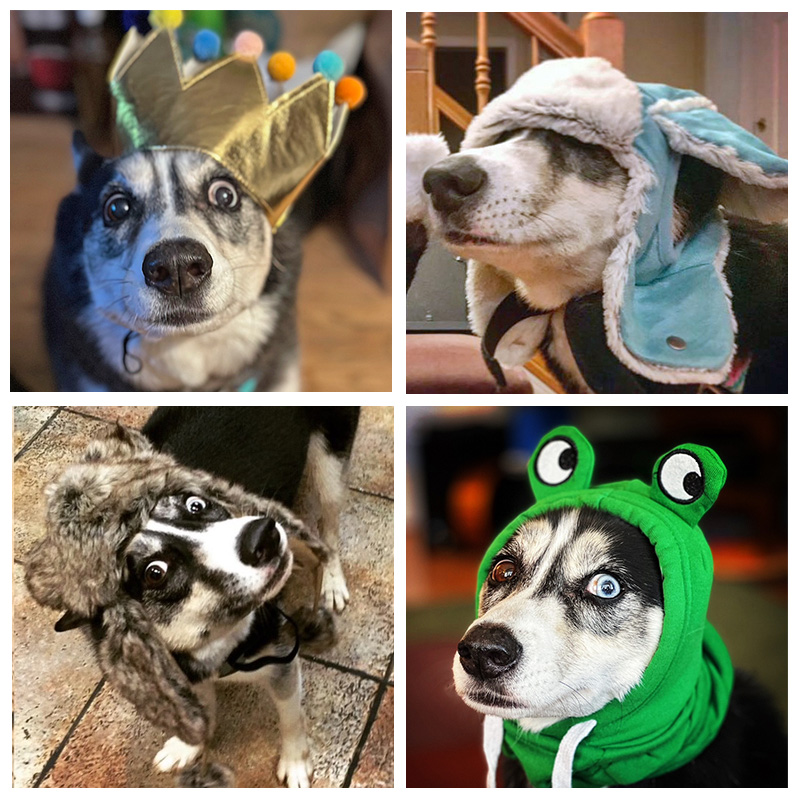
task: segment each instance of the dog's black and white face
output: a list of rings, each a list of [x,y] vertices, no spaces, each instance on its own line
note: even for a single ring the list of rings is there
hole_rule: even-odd
[[[260,516],[232,517],[227,509],[200,493],[189,492],[160,499],[143,530],[133,537],[125,551],[124,591],[141,603],[147,615],[171,651],[190,653],[213,660],[217,648],[223,660],[248,630],[247,618],[253,611],[280,591],[291,573],[293,560],[285,529],[277,519]]]
[[[460,641],[454,663],[455,689],[468,705],[485,714],[520,720],[523,727],[536,731],[559,719],[589,715],[615,698],[621,699],[639,682],[658,645],[663,623],[663,596],[659,564],[650,541],[639,530],[615,516],[590,509],[567,509],[549,513],[524,523],[494,558],[486,581],[480,591],[480,615]]]
[[[259,298],[269,269],[272,243],[271,229],[263,209],[248,195],[233,176],[211,157],[195,151],[175,149],[141,151],[107,162],[77,144],[76,155],[84,213],[84,231],[81,257],[94,305],[110,320],[145,335],[162,336],[172,333],[200,333],[220,327]]]
[[[518,129],[504,132],[489,146],[465,150],[440,161],[425,172],[422,183],[433,205],[432,234],[458,255],[491,264],[527,280],[532,262],[541,270],[569,260],[584,289],[595,289],[600,277],[594,263],[587,264],[578,257],[601,246],[607,251],[615,239],[618,210],[628,177],[607,149],[547,130]]]

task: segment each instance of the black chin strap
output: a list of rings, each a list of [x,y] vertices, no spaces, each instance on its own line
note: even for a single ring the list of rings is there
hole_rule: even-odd
[[[486,365],[498,385],[498,391],[507,387],[507,382],[501,366],[494,356],[497,346],[504,335],[517,323],[528,318],[550,314],[553,310],[544,310],[534,309],[519,297],[515,292],[511,292],[502,300],[493,313],[490,319],[481,341],[481,351]]]
[[[296,622],[289,616],[276,606],[272,607],[286,620],[290,623],[293,629],[294,637],[294,644],[290,652],[281,656],[270,655],[259,658],[252,661],[244,662],[235,661],[229,658],[220,674],[223,677],[238,671],[247,672],[255,671],[265,666],[272,664],[284,664],[289,663],[295,659],[299,651],[299,631]]]

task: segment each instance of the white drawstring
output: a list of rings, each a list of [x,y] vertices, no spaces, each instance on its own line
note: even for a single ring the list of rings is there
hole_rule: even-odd
[[[578,746],[596,725],[596,720],[587,720],[570,728],[560,742],[553,769],[551,784],[553,788],[571,788],[574,756]],[[496,788],[497,768],[501,751],[504,731],[502,718],[487,715],[484,719],[483,734],[483,747],[488,766],[487,781],[487,788]]]
[[[572,775],[574,756],[580,742],[589,734],[596,724],[596,720],[587,720],[570,728],[560,742],[554,765],[551,782],[552,788],[572,788]]]
[[[487,783],[487,788],[496,788],[496,780],[497,768],[502,745],[504,731],[502,718],[488,715],[484,718],[483,735],[483,747],[488,766]]]

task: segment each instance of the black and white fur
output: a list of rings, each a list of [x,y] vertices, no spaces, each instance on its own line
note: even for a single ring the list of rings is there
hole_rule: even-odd
[[[479,597],[479,615],[459,644],[453,667],[456,690],[466,704],[484,714],[516,719],[524,730],[536,732],[562,719],[590,715],[615,698],[620,700],[637,685],[657,648],[663,623],[664,603],[659,564],[650,541],[638,529],[614,515],[591,509],[565,509],[544,514],[523,524],[496,556]],[[639,784],[644,786],[749,787],[786,786],[786,743],[777,714],[764,694],[745,674],[737,674],[728,714],[716,739],[701,755],[677,771]],[[503,770],[505,786],[527,786],[525,774],[516,760],[504,759]]]
[[[431,158],[421,180],[432,207],[428,212],[422,199],[409,192],[410,221],[409,274],[413,272],[429,238],[440,242],[455,255],[475,261],[468,266],[468,295],[490,297],[507,292],[507,278],[513,279],[516,292],[534,309],[554,312],[530,322],[548,364],[569,392],[648,392],[697,391],[697,386],[661,384],[637,375],[618,361],[606,344],[602,308],[603,271],[617,243],[617,223],[628,176],[606,148],[549,130],[521,128],[500,132],[493,143],[449,155],[431,141],[415,158]],[[748,391],[785,391],[787,306],[786,227],[730,217],[731,244],[725,270],[738,323],[737,351],[754,358],[747,384]],[[719,200],[722,179],[719,171],[692,157],[683,156],[676,190],[672,230],[676,242],[692,235]],[[472,305],[469,316],[473,330],[485,330],[492,312]],[[501,341],[496,357],[503,363],[503,346],[514,347]]]
[[[200,152],[178,149],[143,150],[109,161],[94,153],[78,132],[73,145],[78,183],[59,208],[54,249],[46,280],[45,313],[48,347],[59,390],[100,391],[135,390],[236,390],[246,379],[257,378],[259,390],[290,391],[299,389],[295,305],[301,253],[298,234],[289,223],[273,233],[263,209],[218,161]]]
[[[133,585],[159,632],[214,714],[213,681],[233,656],[245,661],[289,648],[291,635],[285,620],[269,606],[262,605],[282,588],[293,566],[286,535],[279,524],[259,518],[225,519],[225,511],[207,503],[198,516],[186,510],[188,505],[203,498],[187,498],[181,503],[170,497],[157,505],[147,530],[136,536],[125,552]],[[321,602],[329,610],[343,611],[349,596],[338,553],[339,519],[344,492],[344,475],[359,412],[349,408],[160,408],[142,430],[158,446],[191,467],[208,468],[250,490],[297,508],[300,516],[329,547],[329,556],[321,570]],[[309,787],[313,771],[301,706],[300,665],[296,659],[287,664],[268,665],[254,673],[238,672],[226,680],[265,680],[279,713],[282,749],[276,775],[290,787]],[[176,588],[147,593],[146,581],[136,577],[173,551],[184,575],[174,578]],[[162,771],[185,768],[196,761],[202,750],[173,736],[155,757],[155,766]],[[328,629],[324,619],[311,617],[299,620],[303,639],[316,639]]]
[[[276,774],[291,787],[309,787],[313,771],[301,703],[300,663],[295,650],[317,652],[335,641],[333,612],[343,610],[349,596],[338,555],[339,518],[345,493],[344,478],[359,414],[355,408],[196,408],[157,408],[141,434],[121,428],[89,446],[83,461],[70,467],[49,490],[47,535],[31,550],[26,563],[26,585],[39,603],[67,611],[55,628],[62,631],[87,624],[101,668],[111,684],[150,721],[174,733],[153,759],[159,771],[181,770],[181,786],[230,785],[229,770],[206,759],[216,720],[214,680],[263,680],[278,709],[282,747]],[[265,657],[278,657],[279,661],[245,668]]]

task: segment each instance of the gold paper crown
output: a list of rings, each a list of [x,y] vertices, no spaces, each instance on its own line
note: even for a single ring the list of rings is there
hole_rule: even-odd
[[[337,146],[347,117],[347,105],[335,105],[335,84],[319,73],[270,104],[256,59],[235,53],[214,62],[189,79],[184,77],[180,52],[171,29],[160,28],[143,37],[132,27],[123,40],[108,73],[109,87],[116,102],[116,124],[125,151],[143,148],[187,148],[205,152],[226,167],[264,208],[272,225],[277,228],[292,204]]]

